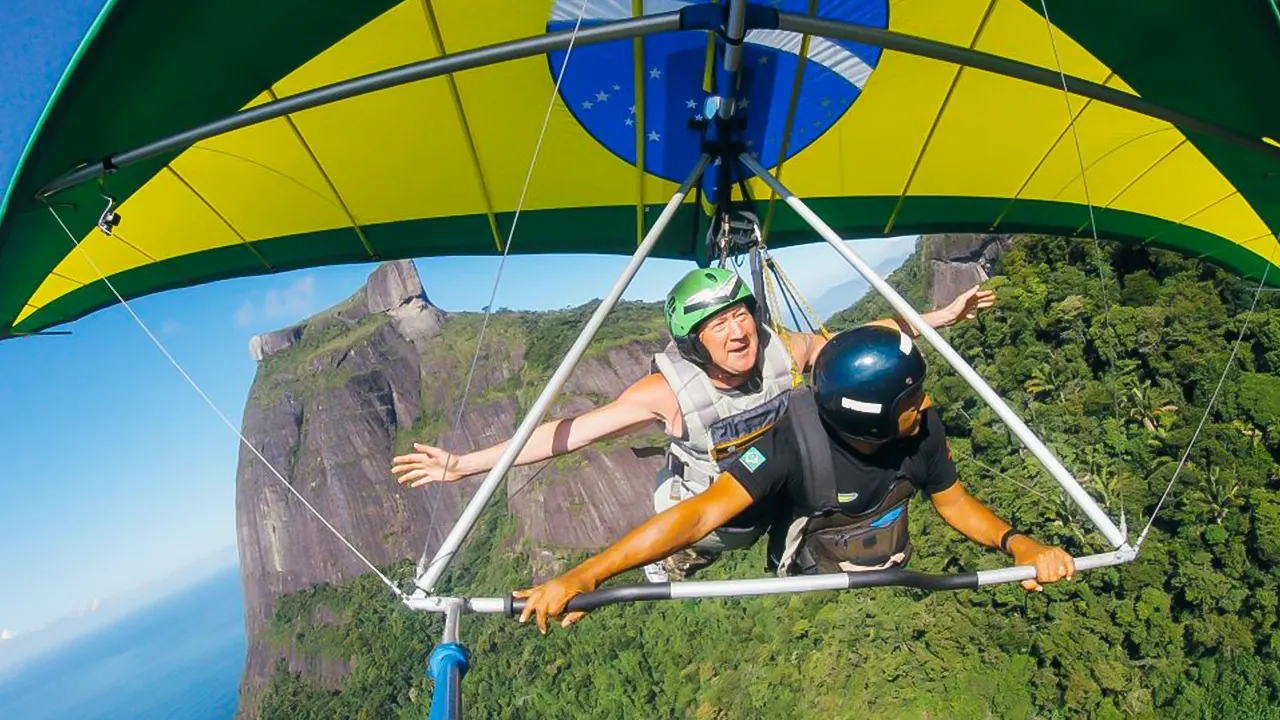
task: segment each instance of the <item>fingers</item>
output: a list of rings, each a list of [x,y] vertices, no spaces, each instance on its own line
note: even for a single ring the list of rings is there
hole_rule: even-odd
[[[409,454],[393,458],[393,465],[392,472],[400,472],[404,470],[424,465],[430,462],[430,458],[423,454]]]
[[[1063,550],[1056,548],[1048,552],[1042,553],[1036,558],[1035,563],[1037,571],[1036,579],[1042,583],[1049,583],[1056,582],[1064,578],[1069,579],[1075,575],[1075,561]]]
[[[439,448],[415,442],[413,445],[415,449],[433,459],[437,459],[446,455],[447,453]]]
[[[1021,585],[1029,592],[1043,592],[1044,588],[1032,579],[1021,581]]]
[[[429,472],[424,469],[419,469],[408,472],[404,472],[396,481],[402,485],[406,483],[415,482],[413,486],[417,486],[416,481],[427,476]],[[393,472],[402,472],[404,471],[398,471],[393,469]]]
[[[567,607],[569,600],[577,593],[555,580],[546,584],[527,590],[513,592],[513,597],[527,599],[519,620],[522,624],[536,616],[539,631],[545,635],[548,627],[547,619],[559,620],[561,628],[567,628],[581,620],[588,613],[579,611],[572,612],[562,616]]]
[[[527,623],[530,617],[536,614],[537,622],[541,634],[545,635],[547,631],[545,604],[542,600],[541,586],[530,590],[513,591],[513,596],[519,598],[528,598],[519,620],[520,624]]]

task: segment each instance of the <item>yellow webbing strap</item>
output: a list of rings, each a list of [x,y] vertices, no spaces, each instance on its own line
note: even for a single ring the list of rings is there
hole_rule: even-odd
[[[775,333],[783,342],[790,361],[793,387],[800,387],[803,382],[803,375],[795,358],[789,336],[784,324],[779,320],[782,314],[772,273],[764,272],[766,285],[767,301],[770,311],[771,325]],[[771,258],[765,252],[763,259],[766,266],[771,262]]]
[[[797,300],[810,319],[818,328],[823,338],[828,340],[833,336],[825,326],[818,315],[788,277],[777,262],[770,256],[766,256],[766,261],[769,266],[776,271],[784,287],[784,292],[789,291],[790,295]]]

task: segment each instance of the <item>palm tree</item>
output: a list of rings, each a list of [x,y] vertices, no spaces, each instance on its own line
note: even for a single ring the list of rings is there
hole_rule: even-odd
[[[1029,378],[1024,384],[1024,389],[1035,398],[1043,394],[1051,395],[1058,391],[1059,399],[1063,400],[1059,391],[1059,382],[1056,374],[1048,363],[1043,363],[1035,366],[1032,370]]]
[[[1214,466],[1209,471],[1204,481],[1198,486],[1190,489],[1186,495],[1187,502],[1196,504],[1204,508],[1218,525],[1240,504],[1240,487],[1237,476],[1233,474],[1223,477],[1220,467]]]
[[[1157,428],[1164,425],[1163,418],[1175,416],[1179,408],[1173,404],[1168,394],[1162,389],[1151,385],[1149,381],[1144,380],[1139,384],[1132,384],[1126,397],[1128,407],[1128,418],[1139,422],[1148,432],[1157,433]]]

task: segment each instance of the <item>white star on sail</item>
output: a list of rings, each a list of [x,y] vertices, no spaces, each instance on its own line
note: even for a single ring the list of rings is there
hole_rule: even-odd
[[[593,105],[594,104],[590,101],[583,101],[582,103],[582,107],[587,110],[588,110],[592,109]]]
[[[655,131],[650,131],[648,135],[648,140],[652,142],[658,142],[660,138],[660,134]]]
[[[625,120],[625,124],[628,126],[634,126],[634,119],[628,116]]]
[[[602,102],[608,102],[609,94],[603,91],[601,91],[596,94],[597,101]]]
[[[689,109],[696,109],[697,105],[696,101],[692,99],[686,100],[686,107]]]
[[[649,72],[649,77],[652,79],[661,79],[661,72],[658,68],[654,67]]]

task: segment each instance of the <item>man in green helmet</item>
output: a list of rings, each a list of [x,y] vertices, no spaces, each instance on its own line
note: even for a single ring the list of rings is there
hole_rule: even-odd
[[[654,371],[627,388],[616,400],[575,418],[550,421],[538,427],[515,462],[519,467],[578,450],[599,440],[643,429],[659,421],[671,440],[665,465],[659,471],[654,499],[655,513],[706,490],[719,474],[714,437],[742,438],[751,434],[753,424],[769,423],[769,403],[799,383],[826,341],[820,335],[788,333],[786,342],[759,320],[759,305],[747,285],[731,269],[707,268],[690,271],[670,290],[663,310],[673,342],[654,358]],[[757,510],[734,519],[690,547],[644,569],[652,582],[683,578],[714,561],[722,551],[749,547],[767,530],[770,519]],[[434,482],[452,482],[491,470],[506,446],[506,442],[461,455],[416,442],[414,453],[394,457],[392,471],[399,483],[415,487]],[[994,304],[994,293],[973,287],[944,308],[922,316],[933,327],[949,326]],[[870,323],[897,328],[914,337],[911,326],[893,318]]]

